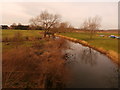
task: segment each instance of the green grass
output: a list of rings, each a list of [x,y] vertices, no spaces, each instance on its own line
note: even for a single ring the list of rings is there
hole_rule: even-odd
[[[39,30],[2,30],[2,38],[7,37],[13,37],[15,33],[19,32],[22,33],[23,38],[25,36],[31,36],[38,37],[42,35],[38,32],[42,32]]]
[[[40,41],[24,41],[19,43],[17,42],[9,42],[9,44],[8,46],[6,42],[3,42],[2,44],[2,48],[4,52],[5,52],[11,49],[18,47],[32,47],[35,43],[39,43],[42,44],[46,41],[42,40],[38,40]]]
[[[2,39],[8,37],[6,38],[10,38],[14,37],[15,34],[19,32],[23,35],[21,37],[23,38],[27,36],[28,37],[42,37],[42,34],[39,33],[42,31],[38,30],[2,30],[2,33],[0,32],[2,35]],[[45,42],[42,40],[39,40],[35,41],[28,41],[16,42],[2,42],[1,46],[3,50],[3,51],[7,51],[18,46],[30,47],[36,42],[41,43]],[[9,45],[6,44],[8,43]]]
[[[89,34],[85,33],[72,33],[68,32],[70,33],[61,33],[61,35],[62,35],[74,38],[87,41],[88,43],[94,46],[104,48],[106,50],[112,50],[116,52],[118,52],[118,40],[116,39],[111,38],[107,37],[101,37],[96,35],[95,34],[94,39],[90,40],[89,37],[90,37]],[[107,33],[107,34],[108,35],[111,35],[111,33]],[[106,33],[102,33],[102,34],[106,35],[106,34]],[[114,33],[113,35],[115,35]]]

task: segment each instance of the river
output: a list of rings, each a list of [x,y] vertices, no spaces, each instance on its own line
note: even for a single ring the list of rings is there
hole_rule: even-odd
[[[67,55],[66,60],[67,58],[66,64],[70,71],[72,75],[71,83],[70,83],[66,86],[69,88],[118,88],[118,65],[117,65],[111,61],[108,57],[103,54],[88,47],[86,47],[78,43],[70,42],[72,41],[67,41],[70,48],[65,51],[65,52]]]

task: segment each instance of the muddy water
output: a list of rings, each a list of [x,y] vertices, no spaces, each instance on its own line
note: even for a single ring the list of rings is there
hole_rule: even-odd
[[[111,60],[106,56],[105,55],[98,52],[90,48],[82,46],[81,44],[72,42],[71,41],[67,41],[70,47],[70,49],[68,49],[65,51],[67,55],[67,65],[70,69],[72,76],[71,84],[70,82],[67,86],[67,87],[72,88],[117,88],[118,86],[118,66],[111,61],[113,60]]]

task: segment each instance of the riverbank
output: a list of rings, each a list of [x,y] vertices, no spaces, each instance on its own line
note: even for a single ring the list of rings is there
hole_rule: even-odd
[[[33,33],[33,35],[32,37],[28,35],[32,35],[31,33],[24,31],[23,30],[23,34],[21,30],[21,33],[16,32],[11,34],[13,34],[13,36],[11,38],[9,34],[9,36],[2,40],[2,70],[3,78],[2,87],[5,88],[65,88],[67,83],[66,77],[67,79],[69,76],[67,70],[67,68],[63,65],[65,65],[65,61],[64,54],[60,51],[67,49],[66,44],[66,40],[63,39],[55,40],[48,38],[36,38]],[[57,82],[58,80],[59,82],[59,83]]]
[[[98,51],[103,54],[104,54],[108,57],[115,63],[119,65],[120,65],[120,63],[118,59],[118,53],[114,52],[115,51],[109,50],[110,51],[103,49],[105,48],[97,47],[95,46],[90,44],[86,41],[77,39],[76,38],[72,38],[67,36],[61,35],[56,34],[56,36],[69,40],[74,42],[79,43],[83,45],[91,48]]]

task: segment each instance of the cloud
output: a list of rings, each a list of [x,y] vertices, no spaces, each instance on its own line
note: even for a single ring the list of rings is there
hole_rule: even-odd
[[[35,17],[35,16],[39,15],[42,10],[47,10],[52,13],[57,13],[61,15],[63,21],[67,21],[69,22],[76,27],[80,27],[80,25],[86,18],[95,16],[97,15],[102,17],[102,28],[117,28],[118,22],[117,23],[118,17],[118,13],[117,1],[115,4],[114,2],[110,3],[102,3],[89,2],[91,3],[76,2],[72,3],[72,2],[39,2],[18,2],[16,3],[3,3],[2,6],[3,10],[2,12],[3,20],[3,24],[10,24],[14,22],[19,22],[24,24],[28,24],[28,22],[31,17]]]
[[[19,4],[13,3],[3,3],[2,6],[2,19],[3,23],[10,24],[13,22],[17,22],[17,23],[22,21],[23,23],[27,21],[24,21],[29,18],[31,15],[30,15],[25,12],[25,8],[18,5]]]

